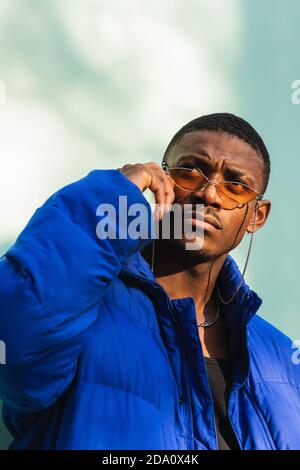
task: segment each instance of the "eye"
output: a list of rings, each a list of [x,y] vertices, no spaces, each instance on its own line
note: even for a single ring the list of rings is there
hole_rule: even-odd
[[[243,184],[241,184],[237,181],[230,181],[232,182],[225,183],[226,186],[232,193],[237,194],[241,194],[248,190],[247,189]]]
[[[194,165],[190,163],[183,163],[179,165],[180,168],[195,169],[196,169]]]
[[[199,166],[194,165],[196,164],[190,163],[181,163],[183,164],[179,165],[182,169],[183,168],[194,170],[193,174],[194,173],[197,174],[201,173],[199,174],[205,175],[205,171],[203,171],[203,169]]]
[[[232,177],[234,178],[229,178],[229,181],[235,183],[237,185],[247,186],[246,182],[242,180],[237,177]]]

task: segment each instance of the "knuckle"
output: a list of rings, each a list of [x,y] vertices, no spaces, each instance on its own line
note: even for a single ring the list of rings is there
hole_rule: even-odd
[[[134,166],[138,169],[143,169],[146,167],[141,163],[136,163]]]
[[[133,166],[130,164],[126,164],[124,165],[120,168],[121,171],[125,171],[131,167]]]

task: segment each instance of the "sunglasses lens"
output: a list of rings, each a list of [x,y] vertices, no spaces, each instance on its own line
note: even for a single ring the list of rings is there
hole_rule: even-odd
[[[232,182],[225,182],[219,184],[219,189],[225,199],[229,199],[228,200],[230,204],[230,200],[236,206],[240,204],[245,204],[254,199],[257,195],[255,191],[248,187],[238,183]]]
[[[218,195],[222,202],[222,207],[226,209],[232,209],[237,207],[241,204],[245,204],[256,198],[257,194],[254,190],[244,185],[237,182],[225,182],[227,181],[216,184]],[[201,173],[198,169],[178,168],[169,168],[169,173],[173,180],[176,186],[184,190],[193,191],[202,191],[208,180],[205,175]]]
[[[169,171],[170,175],[177,186],[183,189],[194,191],[202,188],[207,181],[204,175],[202,175],[197,169],[192,169],[170,168]]]

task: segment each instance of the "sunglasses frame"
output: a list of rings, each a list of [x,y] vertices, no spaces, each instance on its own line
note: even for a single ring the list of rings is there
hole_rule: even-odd
[[[238,184],[250,189],[258,195],[252,199],[251,199],[246,203],[242,203],[238,204],[237,202],[238,201],[231,200],[239,205],[236,206],[235,208],[241,208],[243,207],[251,201],[255,199],[256,199],[257,202],[263,199],[263,195],[261,194],[256,190],[248,185],[244,183],[238,183],[233,181],[229,181],[225,180],[226,181],[222,181],[222,183],[227,183]],[[206,176],[199,168],[195,166],[194,169],[195,169],[204,177],[206,181],[205,186],[200,190],[202,191],[206,189],[209,184],[213,184],[219,187],[220,183],[213,180],[209,180]],[[169,167],[169,166],[166,161],[163,160],[161,164],[163,170],[168,174],[169,174],[169,169],[181,169],[192,170],[192,168],[176,167]],[[179,188],[184,191],[192,192],[199,191],[200,188],[193,190],[191,190],[183,188],[176,184],[174,180],[173,180],[175,185]]]

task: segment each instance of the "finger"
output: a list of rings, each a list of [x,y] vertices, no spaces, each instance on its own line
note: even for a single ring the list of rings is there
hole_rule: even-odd
[[[164,183],[162,177],[160,177],[154,172],[152,172],[152,180],[149,189],[154,193],[156,206],[155,209],[154,214],[159,220],[162,218],[163,212],[163,207],[165,203],[165,190]]]
[[[166,174],[165,193],[165,198],[166,208],[169,212],[171,210],[171,206],[175,198],[175,193],[173,187],[173,185],[169,178],[168,178]]]
[[[165,197],[164,199],[163,214],[165,210],[166,211],[170,211],[172,202],[174,201],[175,197],[175,193],[173,189],[174,185],[173,180],[158,166],[153,167],[153,168],[159,178],[164,186]]]

